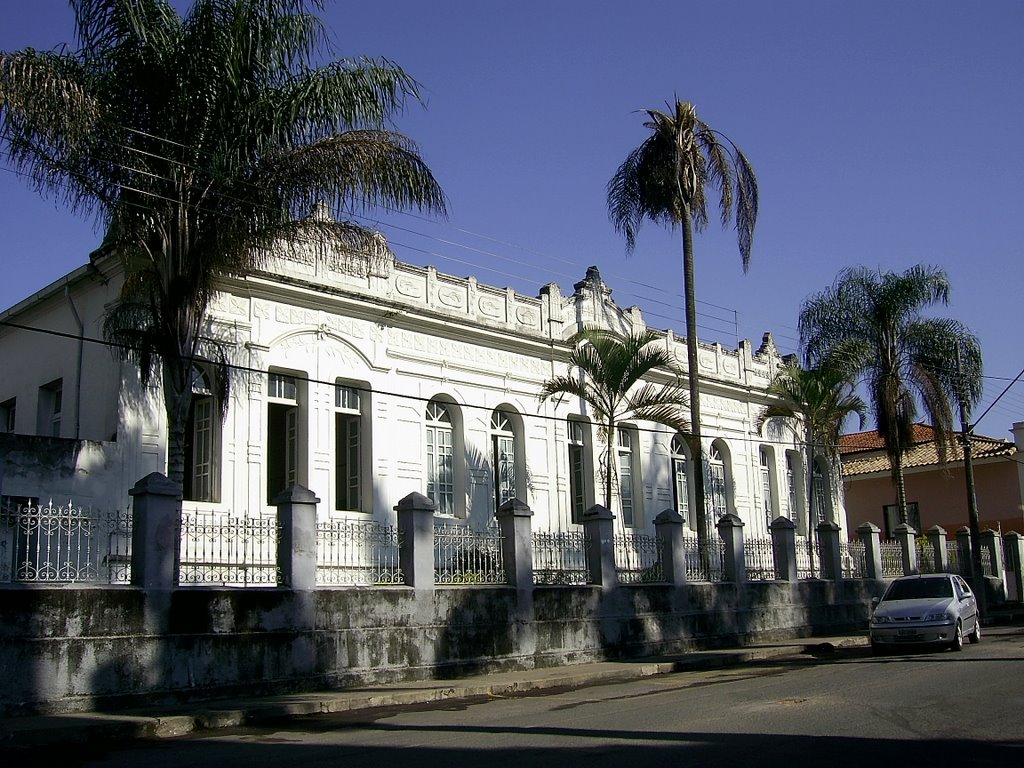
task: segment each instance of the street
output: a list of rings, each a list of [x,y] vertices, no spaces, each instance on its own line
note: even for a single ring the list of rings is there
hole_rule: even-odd
[[[541,696],[458,703],[449,706],[345,716],[320,716],[283,722],[272,727],[210,732],[195,736],[65,755],[63,762],[91,766],[245,766],[249,768],[343,765],[347,768],[400,765],[450,767],[454,765],[525,766],[636,766],[755,765],[759,767],[823,765],[835,768],[880,764],[1002,766],[1024,765],[1024,627],[989,628],[981,644],[968,646],[960,654],[944,650],[873,658],[864,648],[790,658],[722,670],[668,675],[627,684],[607,685]]]

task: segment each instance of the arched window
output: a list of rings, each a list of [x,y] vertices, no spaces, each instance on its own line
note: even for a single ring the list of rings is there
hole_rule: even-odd
[[[516,497],[521,480],[519,476],[520,446],[515,424],[512,414],[502,409],[496,409],[491,416],[492,460],[495,510],[505,502]]]
[[[708,454],[708,458],[710,486],[709,491],[712,515],[709,520],[709,526],[714,526],[720,517],[728,513],[726,466],[722,450],[717,441],[711,445]]]
[[[671,441],[671,473],[673,488],[674,510],[685,520],[689,520],[689,456],[685,438],[682,434],[676,434]]]
[[[813,494],[812,498],[813,526],[832,519],[827,470],[823,465],[825,460],[821,457],[817,457],[814,462],[812,476]]]
[[[762,500],[762,509],[765,518],[766,526],[770,526],[771,522],[777,515],[775,499],[777,494],[776,487],[774,464],[774,454],[770,448],[763,446],[759,450],[759,458]]]
[[[427,404],[426,415],[427,494],[437,507],[437,513],[447,515],[456,515],[455,500],[454,455],[454,433],[451,415],[447,405],[437,400],[432,400]]]
[[[217,502],[220,495],[220,462],[221,426],[220,413],[209,373],[203,365],[193,365],[191,375],[192,399],[185,431],[185,465],[183,495],[185,499],[193,501]]]
[[[795,523],[801,520],[801,515],[804,508],[804,502],[803,467],[800,455],[795,451],[786,451],[786,466],[789,519]]]

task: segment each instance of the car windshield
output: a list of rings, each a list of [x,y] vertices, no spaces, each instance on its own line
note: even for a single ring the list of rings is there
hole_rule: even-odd
[[[947,598],[953,596],[952,586],[949,579],[933,579],[918,579],[904,580],[893,582],[885,596],[884,600],[904,600],[926,598]]]

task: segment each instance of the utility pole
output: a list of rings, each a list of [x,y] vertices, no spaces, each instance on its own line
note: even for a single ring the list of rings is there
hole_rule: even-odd
[[[965,392],[960,344],[958,340],[956,348],[958,384],[957,388],[959,411],[961,426],[960,442],[962,446],[970,530],[971,534],[971,549],[972,571],[974,575],[975,590],[978,594],[979,608],[983,610],[987,608],[986,603],[985,581],[983,572],[980,545],[980,518],[977,503],[973,467],[971,435],[973,428],[969,423]]]

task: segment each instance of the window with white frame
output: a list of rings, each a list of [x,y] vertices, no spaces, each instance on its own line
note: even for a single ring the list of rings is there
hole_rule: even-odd
[[[803,486],[801,457],[794,451],[786,451],[786,466],[788,497],[789,519],[795,523],[800,519],[800,515],[803,505],[804,491]]]
[[[63,402],[63,386],[62,379],[57,379],[45,385],[39,389],[38,417],[38,434],[45,436],[59,437],[61,433]]]
[[[427,492],[427,496],[435,503],[437,513],[445,515],[455,515],[454,432],[451,414],[447,405],[437,400],[432,400],[427,404],[426,415]]]
[[[0,431],[10,433],[15,432],[16,414],[16,398],[11,398],[0,404]]]
[[[569,494],[571,521],[578,524],[582,523],[584,512],[594,504],[592,445],[590,424],[580,419],[571,417],[567,420],[569,475]]]
[[[335,509],[341,511],[361,511],[366,506],[365,469],[367,461],[364,454],[368,444],[366,411],[364,402],[367,394],[354,385],[339,380],[335,384],[334,412],[335,448]]]
[[[812,475],[813,494],[812,499],[812,510],[813,518],[811,522],[813,527],[829,518],[828,512],[829,508],[827,495],[827,481],[825,473],[820,461],[816,460],[814,463]]]
[[[495,510],[505,502],[516,497],[517,491],[517,437],[511,415],[503,410],[497,409],[491,413],[492,458]]]
[[[759,450],[759,457],[762,499],[762,508],[767,525],[770,525],[775,516],[773,499],[774,491],[773,457],[769,449],[762,446]]]
[[[185,432],[185,465],[183,496],[186,500],[213,502],[219,501],[220,480],[219,467],[221,420],[209,373],[203,365],[194,365],[191,374],[191,385],[192,397]]]
[[[266,449],[267,453],[266,478],[268,503],[272,502],[275,496],[295,484],[304,481],[301,475],[305,453],[300,449],[303,427],[301,420],[303,409],[302,397],[304,390],[295,376],[271,371],[268,377],[268,409]]]
[[[623,527],[635,527],[639,525],[639,497],[638,489],[639,475],[637,458],[638,442],[638,437],[634,429],[626,427],[620,427],[617,432],[617,454],[618,462],[620,502]]]
[[[689,467],[689,457],[685,437],[680,434],[676,434],[671,441],[671,468],[673,488],[674,509],[685,520],[689,520],[689,479],[688,475]]]
[[[710,488],[710,496],[712,516],[709,520],[709,526],[714,526],[720,518],[728,512],[728,492],[725,460],[721,448],[716,442],[709,448],[708,457]]]
[[[899,508],[897,504],[883,505],[884,533],[884,538],[888,540],[894,538],[895,530],[901,523],[899,512]],[[918,502],[907,502],[907,524],[919,534],[921,533],[921,522]]]

